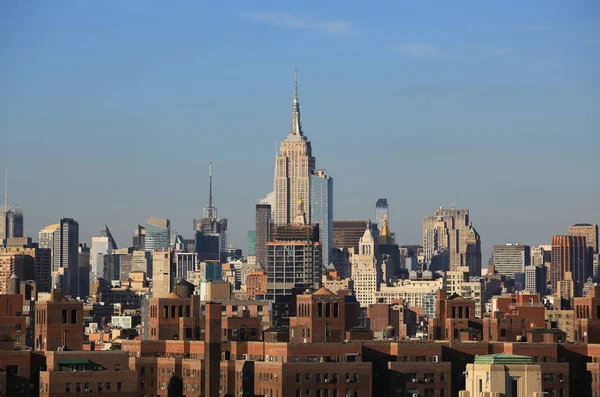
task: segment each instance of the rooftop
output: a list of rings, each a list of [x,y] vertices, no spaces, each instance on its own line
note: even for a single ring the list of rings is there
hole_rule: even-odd
[[[533,360],[532,357],[519,355],[501,353],[499,354],[495,354],[479,356],[476,356],[474,363],[477,364],[523,364],[521,365],[533,364]]]

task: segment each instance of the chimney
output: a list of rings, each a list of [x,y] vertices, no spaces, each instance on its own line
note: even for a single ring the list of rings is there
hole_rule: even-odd
[[[221,354],[220,350],[221,346],[222,308],[221,303],[213,302],[207,302],[205,305],[205,338],[204,342],[205,362],[205,372],[206,376],[205,383],[205,396],[218,396],[220,384],[220,364]]]

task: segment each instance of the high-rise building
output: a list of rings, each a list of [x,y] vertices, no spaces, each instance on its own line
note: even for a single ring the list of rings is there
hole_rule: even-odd
[[[494,245],[492,255],[492,261],[495,271],[499,274],[514,277],[516,273],[524,273],[526,267],[530,265],[531,256],[530,251],[530,246],[518,244],[507,244],[505,245]]]
[[[320,242],[318,225],[306,225],[306,214],[303,208],[303,201],[299,200],[295,222],[291,225],[274,225],[271,236],[271,240],[267,245],[267,258],[266,262],[267,282],[267,299],[273,299],[277,296],[284,295],[291,295],[293,288],[298,285],[311,285],[316,289],[320,288],[322,272],[322,243]]]
[[[271,225],[271,218],[272,214],[271,211],[272,207],[268,204],[256,204],[256,221],[255,225],[256,235],[256,263],[262,267],[266,267],[267,261],[267,244],[270,239]]]
[[[570,226],[568,229],[568,235],[577,236],[584,236],[586,239],[586,246],[592,249],[593,253],[598,253],[599,244],[598,241],[598,225],[594,224],[582,223],[581,223]]]
[[[291,127],[287,136],[280,146],[280,151],[276,158],[274,185],[275,203],[273,210],[273,220],[275,225],[286,225],[293,222],[295,204],[300,200],[310,200],[310,176],[315,168],[315,159],[312,155],[311,143],[303,133],[300,117],[300,107],[298,97],[298,89],[297,78],[295,84]],[[310,216],[311,212],[311,202],[307,201],[306,213]]]
[[[351,258],[352,268],[352,276],[356,298],[362,308],[375,303],[375,293],[379,290],[380,284],[383,278],[382,270],[378,263],[375,240],[372,233],[370,224],[368,223],[359,242],[359,248],[357,253],[352,254]]]
[[[376,203],[375,219],[380,228],[382,224],[383,226],[383,220],[386,219],[389,223],[389,208],[387,200],[387,198],[379,198]]]
[[[540,294],[540,296],[544,296],[546,293],[546,283],[547,277],[546,273],[547,269],[545,265],[535,265],[526,266],[525,271],[525,289],[530,292]]]
[[[454,270],[459,267],[466,265],[466,253],[467,247],[465,240],[469,232],[472,225],[469,221],[469,209],[457,209],[453,207],[446,209],[439,207],[434,214],[424,218],[423,225],[423,239],[424,261],[431,270]]]
[[[24,233],[23,210],[19,207],[15,206],[6,208],[2,205],[0,215],[0,244],[3,240],[7,240],[8,238],[23,237]]]
[[[33,259],[34,267],[34,275],[32,279],[35,280],[38,292],[49,292],[51,285],[51,273],[52,263],[51,250],[48,248],[31,248],[31,244],[30,246],[11,246],[3,248],[0,248],[0,255],[28,255]]]
[[[90,258],[91,252],[90,248],[84,243],[80,243],[78,247],[78,294],[81,298],[85,298],[89,296],[90,286]]]
[[[592,276],[592,267],[591,262],[588,258],[589,250],[584,236],[558,235],[552,238],[552,260],[550,269],[551,273],[551,282],[553,292],[557,292],[558,282],[564,280],[566,272],[571,272],[573,282],[577,284],[580,289],[587,279]]]
[[[342,250],[346,247],[351,253],[358,252],[359,242],[361,238],[364,234],[366,225],[371,225],[371,233],[376,241],[379,237],[379,230],[375,224],[367,220],[339,220],[333,222],[333,247]]]
[[[332,262],[330,258],[333,245],[333,179],[326,175],[326,170],[315,170],[310,176],[310,223],[319,225],[319,232],[321,240],[323,244],[323,262],[326,266]]]
[[[468,231],[465,237],[465,255],[464,266],[468,267],[470,276],[481,277],[482,262],[481,253],[481,243],[480,236],[477,232],[474,227],[471,226]]]
[[[537,266],[544,265],[551,262],[552,246],[550,245],[540,245],[535,247],[531,247],[531,266]]]
[[[90,255],[90,283],[94,283],[97,279],[102,278],[106,280],[110,280],[106,276],[107,271],[104,267],[104,255],[110,255],[118,248],[107,225],[105,224],[103,228],[100,232],[99,236],[92,237],[92,244],[89,255]]]
[[[38,244],[39,248],[50,249],[50,254],[53,259],[54,241],[54,235],[55,231],[59,230],[61,224],[55,224],[49,225],[39,231]],[[56,271],[56,270],[52,261],[52,272]]]
[[[132,247],[133,245],[134,250],[144,250],[145,248],[145,237],[146,231],[144,227],[140,225],[138,225],[136,229],[134,231],[133,241]]]
[[[149,218],[145,227],[145,239],[144,250],[151,252],[154,250],[161,250],[168,249],[170,245],[170,238],[171,228],[169,219],[161,218]]]
[[[219,218],[217,208],[213,205],[212,172],[212,162],[209,165],[209,197],[208,206],[204,208],[203,217],[194,219],[193,224],[194,230],[196,234],[196,238],[200,237],[211,241],[211,251],[202,251],[202,246],[206,246],[206,243],[203,245],[196,241],[196,249],[199,255],[199,262],[208,259],[213,259],[213,254],[218,252],[218,259],[224,262],[226,261],[227,241],[227,228],[228,224],[226,218]],[[213,253],[213,245],[212,241],[216,239],[218,248]],[[201,232],[200,236],[197,232]]]
[[[9,277],[13,276],[13,275],[24,281],[34,279],[34,258],[26,253],[21,251],[6,252],[4,249],[4,253],[0,251],[0,295],[12,293],[8,289]]]
[[[63,274],[63,283],[62,288],[65,295],[70,295],[74,297],[79,297],[79,274],[78,270],[79,242],[79,223],[70,218],[63,218],[58,225],[58,227],[53,234],[53,271],[58,273],[59,269]]]
[[[256,230],[248,230],[247,235],[247,256],[255,256],[256,254]]]
[[[172,252],[167,249],[165,250],[154,250],[152,257],[153,268],[151,289],[153,298],[159,298],[166,297],[171,292],[173,283],[172,270],[172,257],[171,259]]]

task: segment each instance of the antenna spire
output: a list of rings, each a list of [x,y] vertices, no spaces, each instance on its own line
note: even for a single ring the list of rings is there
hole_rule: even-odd
[[[212,162],[210,162],[209,165],[209,208],[210,214],[209,212],[211,219],[214,215],[212,200],[213,198],[212,195]]]
[[[303,132],[301,127],[300,116],[300,108],[298,96],[298,85],[297,72],[297,68],[295,68],[294,83],[294,93],[292,113],[292,121],[291,126],[290,135],[299,136],[303,136]]]

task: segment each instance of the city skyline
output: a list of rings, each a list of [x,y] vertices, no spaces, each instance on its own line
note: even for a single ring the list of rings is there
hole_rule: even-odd
[[[517,241],[528,245],[550,244],[552,236],[566,234],[567,227],[580,222],[600,224],[600,192],[596,154],[598,115],[592,112],[600,98],[593,88],[599,83],[589,66],[598,65],[600,33],[584,15],[597,15],[597,5],[589,3],[564,16],[560,7],[547,6],[542,10],[523,5],[520,17],[509,11],[487,13],[480,26],[461,27],[444,42],[442,36],[415,28],[411,39],[391,38],[389,48],[371,21],[350,10],[324,10],[323,16],[304,9],[277,12],[207,7],[219,20],[239,25],[220,51],[209,42],[201,42],[201,48],[219,59],[206,63],[204,57],[183,51],[195,43],[190,38],[171,50],[163,46],[153,53],[139,35],[117,44],[108,26],[93,24],[80,38],[72,34],[73,25],[61,24],[61,6],[28,14],[22,4],[1,5],[11,21],[0,28],[0,42],[9,54],[8,62],[0,67],[0,83],[5,89],[0,98],[1,129],[5,144],[0,148],[1,168],[9,168],[9,207],[17,203],[24,211],[25,233],[35,239],[40,229],[66,216],[80,223],[80,241],[89,243],[104,223],[110,226],[119,247],[129,243],[135,227],[150,217],[168,217],[179,234],[191,238],[191,221],[206,204],[205,166],[212,161],[215,169],[214,202],[229,220],[229,243],[245,250],[246,230],[253,229],[255,200],[272,190],[273,144],[282,140],[289,126],[289,98],[293,68],[297,64],[302,85],[303,126],[314,147],[314,154],[336,180],[334,219],[374,219],[373,207],[378,197],[387,197],[392,215],[390,226],[399,244],[420,244],[422,218],[439,206],[469,208],[481,236],[484,268],[494,245]],[[257,67],[265,60],[246,58],[244,67],[222,67],[248,55],[240,46],[254,47],[263,39],[278,49],[281,44],[274,36],[297,41],[300,52],[278,60],[265,70]],[[130,7],[80,5],[76,11],[83,24],[115,10],[134,22],[150,41],[158,38]],[[209,29],[224,33],[214,22],[198,27],[175,6],[164,15],[180,23],[163,45],[189,31],[201,37]],[[264,16],[287,13],[303,20],[348,21],[344,24],[287,24]],[[349,61],[356,50],[385,61],[375,77],[371,67]],[[141,65],[134,56],[123,53],[128,45],[153,58],[138,79],[132,79]],[[92,55],[94,51],[113,59],[124,72],[97,69]],[[178,194],[150,187],[158,180],[187,188]],[[418,7],[402,16],[400,26],[412,17],[424,20],[426,7]],[[481,42],[459,47],[458,36],[477,34]],[[407,32],[382,15],[384,27],[396,34]],[[149,5],[144,12],[150,23],[158,17],[158,10]],[[471,174],[457,184],[449,170]],[[14,147],[28,145],[26,164]],[[62,46],[81,50],[82,57],[75,59]],[[25,34],[16,22],[38,26]],[[376,55],[370,47],[371,40],[383,42]],[[33,53],[36,61],[25,66],[23,59]],[[525,40],[520,40],[524,25],[531,28]],[[72,78],[74,82],[56,91],[56,86]],[[127,28],[127,23],[115,21],[116,30]],[[60,156],[61,150],[70,151],[69,162]],[[42,171],[52,163],[51,175]],[[553,41],[553,50],[542,44]]]

